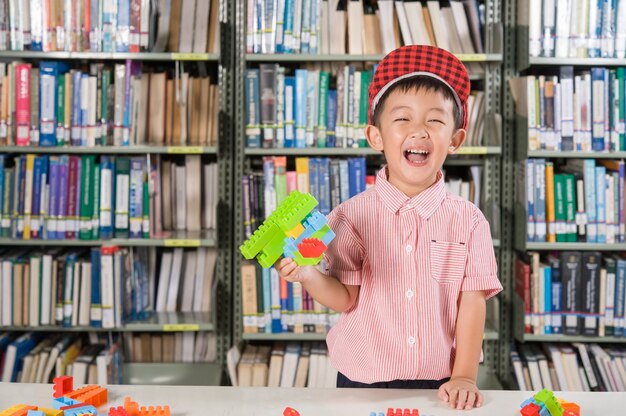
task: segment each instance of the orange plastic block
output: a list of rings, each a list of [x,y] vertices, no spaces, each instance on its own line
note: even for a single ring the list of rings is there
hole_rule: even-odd
[[[126,396],[124,400],[124,406],[123,406],[128,415],[129,416],[139,416],[139,407],[137,403],[132,401],[130,397],[131,396]]]
[[[561,402],[560,404],[564,411],[564,415],[571,416],[580,416],[580,407],[578,404],[569,402]]]
[[[157,406],[150,406],[146,408],[146,407],[142,406],[140,409],[140,416],[170,416],[170,410],[169,406],[163,406],[165,407]]]
[[[57,377],[53,379],[54,389],[53,398],[59,398],[73,391],[73,377],[69,376],[63,376],[61,377]]]
[[[36,410],[39,408],[36,406],[34,406],[22,404],[17,404],[0,412],[0,416],[26,416],[29,410]]]
[[[71,398],[79,401],[82,403],[90,404],[94,406],[94,407],[98,407],[107,402],[108,398],[108,390],[101,387],[97,385],[90,385],[74,391],[65,395],[65,397]]]

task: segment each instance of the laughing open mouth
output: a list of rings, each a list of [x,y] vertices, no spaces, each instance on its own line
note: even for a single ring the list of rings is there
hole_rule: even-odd
[[[411,150],[407,150],[404,152],[404,156],[409,162],[416,163],[422,163],[426,161],[427,160],[429,156],[429,152],[427,150],[419,149],[421,150],[413,149],[409,149]]]

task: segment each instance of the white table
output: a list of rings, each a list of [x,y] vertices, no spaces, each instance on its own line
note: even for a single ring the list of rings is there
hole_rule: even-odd
[[[99,409],[101,414],[106,414],[112,405],[121,405],[126,394],[141,405],[170,405],[172,416],[194,415],[231,416],[282,416],[285,407],[290,406],[299,411],[302,416],[369,416],[371,411],[386,412],[388,407],[401,408],[418,408],[421,416],[449,416],[453,415],[484,416],[519,416],[519,404],[530,396],[532,392],[506,391],[484,391],[485,403],[482,408],[469,411],[451,410],[438,400],[434,391],[367,389],[253,388],[161,386],[109,386],[109,402]],[[626,393],[598,393],[558,392],[555,396],[580,403],[583,416],[617,416],[626,414]],[[52,385],[0,383],[0,411],[19,403],[29,404],[52,408]]]

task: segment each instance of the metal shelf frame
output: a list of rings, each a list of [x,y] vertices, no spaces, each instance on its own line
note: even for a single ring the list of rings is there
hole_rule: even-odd
[[[496,207],[491,219],[494,236],[494,245],[501,273],[506,273],[502,263],[502,253],[508,250],[508,238],[502,236],[506,231],[503,221],[502,192],[511,185],[503,182],[502,163],[504,151],[503,129],[495,121],[502,108],[502,63],[507,60],[506,53],[514,49],[503,49],[503,24],[501,16],[501,0],[486,0],[485,17],[485,50],[491,52],[484,55],[458,56],[464,62],[478,62],[484,64],[485,73],[470,78],[483,80],[485,95],[485,108],[486,120],[484,142],[487,146],[479,148],[461,148],[459,153],[462,157],[448,159],[447,165],[463,165],[480,164],[483,168],[482,199],[486,206]],[[246,149],[245,144],[245,106],[243,81],[246,68],[262,62],[277,62],[293,65],[298,63],[377,62],[384,56],[380,55],[355,56],[351,55],[246,54],[246,1],[235,0],[235,79],[239,80],[234,89],[234,112],[235,148],[233,161],[234,189],[238,189],[245,171],[253,158],[266,155],[345,156],[364,155],[373,156],[377,153],[367,149]],[[233,342],[248,341],[266,341],[300,339],[324,339],[324,335],[312,334],[243,334],[240,271],[242,259],[239,253],[239,246],[242,242],[243,231],[241,191],[234,192],[233,262]],[[503,315],[498,312],[493,318],[495,327],[486,333],[483,348],[486,359],[485,366],[500,374],[502,360],[508,360],[508,350],[504,352],[502,346],[508,343],[507,335],[502,336],[502,327],[508,325],[508,321],[502,319]],[[501,305],[496,311],[504,309]]]
[[[90,147],[68,146],[53,147],[33,146],[1,146],[0,152],[5,153],[28,154],[86,154],[125,155],[158,154],[176,154],[180,155],[195,154],[208,154],[217,155],[218,151],[217,147],[176,146],[102,146]]]

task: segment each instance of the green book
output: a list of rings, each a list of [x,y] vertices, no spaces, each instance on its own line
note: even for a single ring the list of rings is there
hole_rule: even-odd
[[[93,183],[93,205],[92,220],[91,239],[95,240],[99,238],[100,230],[99,224],[100,204],[100,164],[95,164],[94,168]]]
[[[286,163],[286,156],[278,156],[274,158],[275,174],[275,180],[274,180],[276,195],[276,206],[286,199],[287,195]]]
[[[370,71],[363,71],[361,74],[361,82],[359,107],[358,134],[358,146],[362,148],[368,147],[367,140],[365,134],[365,127],[367,126],[368,118],[368,93],[372,75]]]
[[[65,146],[65,131],[64,127],[65,113],[65,74],[61,74],[57,76],[57,92],[56,117],[57,121],[56,132],[56,139],[57,146]]]
[[[127,157],[120,157],[116,159],[115,172],[115,211],[114,220],[115,238],[128,238],[129,234],[129,213],[130,159]]]
[[[556,242],[566,242],[566,212],[565,179],[564,174],[555,174],[554,177],[555,209],[556,233]]]
[[[94,185],[95,155],[81,155],[81,173],[80,184],[81,188],[79,214],[79,239],[84,240],[88,240],[92,239],[93,220],[94,208],[94,196],[95,192]]]
[[[565,174],[565,214],[567,227],[566,238],[566,242],[576,242],[578,233],[576,219],[577,201],[576,180],[574,174]]]
[[[109,125],[108,121],[109,115],[109,90],[111,75],[111,71],[107,69],[102,71],[101,102],[101,118],[99,121],[101,125],[101,143],[104,145],[109,145],[112,143],[109,139]]]
[[[14,185],[15,168],[5,168],[5,171],[3,189],[4,195],[3,200],[1,224],[0,235],[3,238],[7,238],[11,237],[11,228],[12,219],[11,212],[13,204],[13,198],[15,198]]]
[[[319,91],[318,110],[317,143],[317,148],[326,148],[326,128],[327,112],[328,98],[327,100],[330,80],[330,74],[325,71],[320,72]]]

